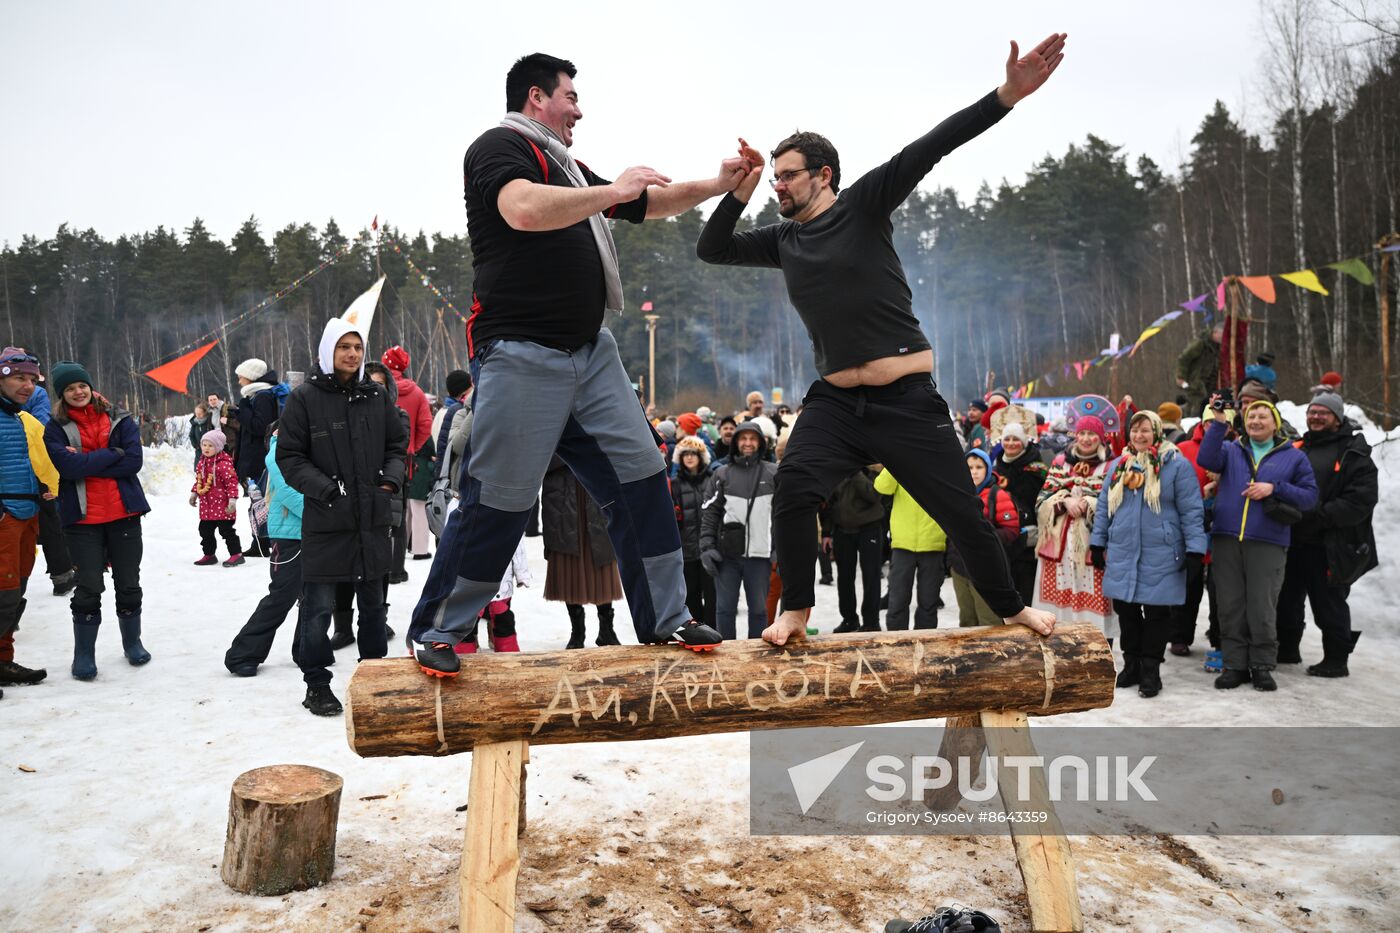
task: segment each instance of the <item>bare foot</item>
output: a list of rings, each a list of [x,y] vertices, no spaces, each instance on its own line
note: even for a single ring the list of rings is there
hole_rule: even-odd
[[[1007,624],[1019,624],[1024,625],[1043,636],[1049,636],[1053,631],[1057,620],[1053,613],[1043,610],[1025,607],[1020,613],[1003,621]]]
[[[811,610],[809,608],[800,610],[790,610],[782,612],[773,624],[764,629],[761,635],[762,639],[778,646],[784,645],[790,640],[797,642],[805,640],[806,636],[806,626]]]

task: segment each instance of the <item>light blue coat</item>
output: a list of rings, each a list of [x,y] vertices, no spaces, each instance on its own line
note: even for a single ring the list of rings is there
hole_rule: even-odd
[[[276,462],[276,435],[271,439],[265,461],[268,479],[267,498],[269,503],[267,526],[268,539],[283,539],[300,540],[302,536],[303,495],[287,484]]]
[[[1108,471],[1098,500],[1090,546],[1106,548],[1103,593],[1107,598],[1154,606],[1183,605],[1186,595],[1185,554],[1207,554],[1208,542],[1203,520],[1203,504],[1196,471],[1180,451],[1168,451],[1163,459],[1160,477],[1160,512],[1151,511],[1141,490],[1124,489],[1121,504],[1110,518],[1108,500],[1112,481],[1123,463],[1119,458]]]

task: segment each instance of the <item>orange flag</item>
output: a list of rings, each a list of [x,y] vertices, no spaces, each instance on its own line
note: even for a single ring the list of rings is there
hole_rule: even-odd
[[[1262,301],[1272,304],[1276,302],[1276,296],[1274,284],[1271,276],[1266,275],[1262,276],[1239,276],[1237,280]]]
[[[210,351],[219,343],[217,339],[169,362],[147,371],[145,375],[165,387],[181,393],[188,393],[188,376],[193,367]]]

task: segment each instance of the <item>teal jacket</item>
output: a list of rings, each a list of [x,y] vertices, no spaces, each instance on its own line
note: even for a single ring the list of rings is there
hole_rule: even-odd
[[[285,481],[276,461],[276,436],[270,441],[265,463],[267,471],[267,488],[265,496],[268,504],[267,536],[271,539],[301,540],[302,533],[303,494],[290,487]]]

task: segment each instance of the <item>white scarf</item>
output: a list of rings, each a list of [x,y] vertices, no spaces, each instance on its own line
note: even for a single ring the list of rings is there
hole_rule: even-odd
[[[588,181],[563,142],[549,127],[518,112],[507,112],[500,125],[518,132],[543,150],[564,172],[566,178],[574,188],[588,188]],[[605,309],[620,312],[624,306],[616,246],[609,228],[601,213],[594,213],[588,219],[603,266],[606,290]]]

